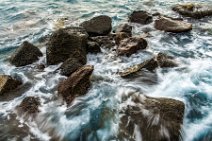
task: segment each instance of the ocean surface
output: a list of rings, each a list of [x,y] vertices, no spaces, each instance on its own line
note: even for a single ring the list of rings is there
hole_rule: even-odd
[[[183,0],[0,0],[0,73],[19,77],[24,83],[24,89],[14,93],[15,96],[8,97],[0,100],[0,141],[27,141],[32,140],[45,141],[49,141],[53,135],[56,140],[81,141],[112,141],[118,130],[118,114],[117,109],[120,109],[119,94],[133,89],[142,91],[147,96],[172,98],[183,101],[186,106],[182,133],[183,137],[182,141],[212,141],[212,18],[204,18],[200,20],[185,18],[185,20],[193,24],[193,30],[187,33],[177,34],[167,33],[155,30],[153,28],[153,23],[145,26],[134,24],[133,31],[134,34],[142,34],[144,30],[152,29],[150,33],[152,36],[147,39],[149,44],[146,52],[140,51],[130,57],[117,57],[111,49],[102,49],[102,53],[87,55],[88,60],[87,64],[94,65],[94,72],[92,78],[92,87],[86,95],[75,99],[74,103],[69,107],[63,104],[57,95],[57,84],[65,77],[55,72],[59,65],[49,66],[43,71],[37,71],[35,68],[36,64],[45,63],[45,55],[31,65],[17,68],[9,64],[8,58],[22,42],[26,40],[31,42],[38,46],[44,54],[45,54],[45,44],[42,43],[46,36],[57,29],[68,26],[77,26],[82,22],[98,15],[107,15],[113,18],[113,28],[122,23],[127,22],[129,14],[134,10],[145,10],[151,13],[159,12],[174,17],[179,16],[170,9],[175,4],[189,1]],[[155,73],[142,72],[136,77],[129,79],[123,79],[117,75],[117,72],[134,64],[139,63],[157,52],[164,52],[175,57],[180,66],[176,68],[163,69],[159,68]],[[35,96],[41,99],[40,113],[37,117],[25,118],[21,116],[16,116],[16,108],[26,96]],[[197,0],[191,2],[202,2],[210,4],[212,0]],[[84,136],[88,130],[89,134]]]

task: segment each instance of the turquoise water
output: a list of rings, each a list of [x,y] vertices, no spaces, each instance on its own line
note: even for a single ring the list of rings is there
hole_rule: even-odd
[[[120,106],[118,97],[121,92],[133,89],[138,89],[147,95],[157,97],[164,97],[177,99],[183,101],[186,105],[183,129],[183,141],[212,141],[212,51],[212,18],[205,18],[200,20],[184,19],[193,24],[193,30],[189,33],[177,34],[166,33],[152,29],[153,24],[142,26],[135,24],[133,30],[134,34],[142,34],[144,29],[150,28],[152,37],[147,38],[149,46],[146,52],[140,52],[128,58],[124,57],[117,57],[111,49],[102,49],[103,53],[95,55],[88,54],[88,64],[93,64],[95,68],[92,80],[92,87],[86,96],[82,97],[76,99],[72,106],[67,109],[66,105],[62,105],[56,91],[58,82],[65,78],[57,73],[53,73],[59,66],[48,66],[43,72],[39,72],[34,69],[35,64],[45,63],[45,56],[41,58],[38,62],[26,67],[16,68],[8,63],[7,59],[10,55],[23,41],[27,40],[39,46],[44,54],[46,45],[41,42],[45,37],[53,31],[59,28],[72,25],[78,25],[83,21],[98,15],[104,14],[113,18],[113,27],[127,21],[128,14],[135,10],[145,10],[152,13],[158,12],[172,16],[178,16],[171,10],[171,6],[180,2],[189,2],[181,0],[121,0],[52,0],[1,0],[0,5],[0,73],[20,77],[27,86],[27,88],[21,96],[5,101],[0,101],[0,140],[15,140],[20,139],[28,141],[30,137],[34,137],[34,140],[48,141],[52,137],[63,140],[79,141],[101,141],[115,140],[118,128],[118,110]],[[175,57],[180,64],[180,67],[166,70],[158,69],[156,74],[139,75],[138,77],[127,80],[122,79],[117,75],[117,71],[137,63],[161,51],[162,51]],[[42,105],[40,108],[39,116],[34,119],[26,119],[21,116],[13,118],[12,116],[15,111],[15,107],[27,96],[36,96],[40,97]],[[210,4],[212,0],[203,1]]]

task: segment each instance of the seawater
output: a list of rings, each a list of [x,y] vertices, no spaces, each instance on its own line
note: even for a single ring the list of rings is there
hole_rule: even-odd
[[[40,72],[34,69],[35,64],[46,63],[45,56],[41,57],[38,62],[28,66],[17,68],[8,64],[8,58],[15,49],[25,40],[29,41],[40,47],[41,51],[45,54],[45,44],[40,43],[47,35],[59,28],[70,26],[77,26],[82,22],[95,16],[104,14],[112,17],[114,29],[119,24],[126,22],[129,14],[134,10],[145,10],[151,13],[158,12],[171,16],[179,16],[170,9],[172,5],[182,2],[191,2],[186,0],[99,0],[0,0],[0,73],[15,76],[21,78],[25,85],[25,89],[19,93],[17,91],[18,96],[6,100],[2,99],[0,103],[0,140],[21,140],[28,141],[31,137],[34,140],[49,141],[52,136],[58,140],[103,141],[114,140],[118,130],[118,122],[119,94],[134,89],[142,91],[145,95],[156,97],[164,97],[176,99],[183,101],[186,106],[182,135],[183,135],[183,141],[212,141],[212,32],[212,18],[205,18],[200,20],[196,20],[185,18],[186,21],[193,23],[193,29],[190,33],[174,34],[153,30],[150,32],[152,36],[147,39],[149,44],[148,48],[145,52],[141,51],[129,57],[117,57],[113,50],[103,48],[101,54],[87,54],[88,64],[96,66],[92,78],[92,87],[86,96],[76,98],[72,106],[67,108],[57,96],[57,84],[66,77],[64,77],[55,72],[59,65],[49,66]],[[118,71],[140,62],[148,58],[152,55],[160,52],[164,52],[175,57],[180,64],[178,68],[164,69],[157,69],[156,74],[143,72],[135,78],[127,79],[120,78],[117,74]],[[35,96],[40,98],[42,103],[39,115],[35,118],[24,118],[24,116],[14,116],[16,106],[27,96]],[[145,29],[152,29],[153,24],[143,26],[134,24],[133,31],[134,34],[142,34]],[[210,4],[212,0],[202,1],[197,0],[192,2],[204,2]]]

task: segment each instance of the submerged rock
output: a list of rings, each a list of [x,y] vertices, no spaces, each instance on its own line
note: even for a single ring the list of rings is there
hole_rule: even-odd
[[[86,62],[86,45],[88,36],[84,29],[77,27],[68,27],[70,28],[61,29],[53,33],[50,38],[48,43],[47,44],[47,48],[46,52],[47,56],[47,64],[50,65],[54,65],[64,61],[71,57],[80,60],[84,65]]]
[[[19,104],[18,109],[25,113],[30,114],[34,114],[39,112],[39,109],[38,109],[40,105],[40,101],[39,98],[35,97],[27,97],[25,98],[24,98],[20,105]]]
[[[131,38],[127,38],[123,40],[121,40],[119,46],[117,48],[118,55],[124,55],[129,56],[141,49],[145,49],[147,46],[147,41],[145,39],[136,37],[129,37]]]
[[[111,48],[115,46],[114,37],[114,35],[110,34],[106,36],[102,36],[90,37],[89,40],[92,41],[93,41],[99,44],[101,46],[99,47],[107,48]]]
[[[121,41],[122,40],[130,37],[130,35],[124,32],[118,32],[120,33],[116,33],[116,35],[114,39],[116,44],[119,45]]]
[[[158,64],[161,68],[172,67],[177,67],[178,65],[174,60],[173,58],[163,53],[159,53],[157,56],[157,60]]]
[[[93,18],[88,21],[83,22],[81,25],[83,27],[84,27],[87,32],[90,36],[101,36],[106,35],[110,33],[112,29],[112,19],[110,17],[103,15],[99,16]]]
[[[85,64],[83,64],[78,60],[74,58],[70,58],[68,59],[62,64],[60,68],[61,70],[61,74],[67,76],[69,76],[78,69],[84,65]]]
[[[207,16],[212,16],[212,5],[201,4],[189,3],[183,3],[185,4],[180,4],[173,6],[173,8],[172,9],[180,14],[184,16],[191,17],[197,19],[203,18]]]
[[[10,59],[10,63],[16,66],[17,67],[23,66],[31,64],[39,59],[42,55],[41,51],[36,47],[32,44],[26,41],[24,41],[20,47],[13,53]]]
[[[148,97],[138,92],[130,93],[123,96],[123,106],[120,112],[121,117],[119,127],[120,125],[119,136],[119,140],[126,140],[135,141],[142,138],[142,141],[179,141],[181,137],[181,126],[183,123],[183,119],[185,106],[183,102],[177,100],[165,98],[154,98]],[[129,102],[130,98],[132,100]]]
[[[89,52],[90,53],[97,53],[101,52],[100,44],[97,42],[90,40],[88,40],[87,45],[87,49],[86,47],[87,53]]]
[[[192,24],[179,20],[173,20],[169,18],[165,17],[161,17],[155,21],[155,25],[154,25],[156,29],[168,32],[178,33],[182,32],[186,32],[192,30]]]
[[[58,89],[58,93],[62,95],[63,99],[65,100],[67,104],[70,104],[74,99],[76,97],[84,95],[88,90],[91,84],[90,81],[90,77],[94,69],[93,66],[88,65],[80,68],[72,74],[65,80],[59,84]]]
[[[123,32],[129,35],[130,37],[132,34],[132,26],[128,24],[124,23],[126,24],[121,24],[117,27],[116,32],[117,33]]]
[[[153,20],[152,15],[145,11],[133,11],[133,12],[129,17],[129,21],[135,23],[144,24],[148,24],[152,22]]]
[[[4,95],[4,94],[16,89],[16,88],[22,84],[22,82],[11,77],[12,76],[4,75],[0,75],[0,96],[3,95]]]

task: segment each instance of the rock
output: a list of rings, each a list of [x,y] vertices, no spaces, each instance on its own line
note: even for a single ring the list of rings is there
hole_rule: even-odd
[[[110,34],[106,36],[104,36],[90,37],[90,40],[95,42],[99,44],[102,48],[111,48],[115,46],[114,37],[114,35]]]
[[[89,52],[90,53],[97,53],[101,52],[100,44],[97,42],[89,40],[87,43],[87,49],[86,47],[87,53]]]
[[[131,26],[128,24],[122,24],[118,26],[116,30],[116,33],[123,32],[129,35],[130,37],[132,34],[132,26]]]
[[[161,17],[155,21],[155,25],[154,25],[156,29],[168,32],[178,33],[182,32],[186,32],[192,30],[192,24],[182,21],[178,20],[173,20],[169,18],[163,17]]]
[[[88,36],[84,29],[77,27],[68,27],[70,28],[61,29],[53,33],[50,38],[47,44],[47,48],[46,52],[47,56],[47,64],[50,65],[54,65],[64,61],[71,57],[77,59],[84,64],[86,63],[86,45]]]
[[[183,123],[183,119],[185,107],[184,103],[180,101],[172,99],[164,98],[155,98],[149,97],[144,95],[139,92],[130,92],[129,94],[125,94],[122,99],[124,101],[122,105],[123,105],[120,111],[120,116],[119,133],[118,138],[121,140],[127,140],[134,141],[142,139],[142,141],[179,141],[181,137],[181,126]]]
[[[117,48],[118,55],[124,55],[129,56],[141,49],[145,49],[147,46],[147,41],[145,39],[141,38],[133,37],[129,37],[131,38],[127,38],[123,40],[122,39],[118,47]]]
[[[118,32],[120,33],[116,33],[115,40],[115,42],[118,46],[120,44],[121,40],[125,39],[130,37],[130,35],[124,32]]]
[[[88,90],[91,84],[90,81],[90,77],[94,69],[93,66],[87,65],[88,66],[84,66],[79,69],[72,74],[65,80],[59,84],[58,88],[58,92],[63,98],[66,102],[68,104],[70,104],[74,99],[76,97],[84,95]]]
[[[70,58],[68,59],[61,65],[60,70],[61,68],[61,73],[62,75],[69,76],[78,69],[84,65],[78,61],[80,60],[78,60],[74,58]]]
[[[185,16],[197,19],[203,18],[207,16],[212,16],[212,5],[200,4],[189,3],[185,3],[183,4],[179,4],[174,6],[172,9],[182,15]]]
[[[134,11],[129,17],[129,21],[135,23],[144,24],[148,24],[152,22],[153,21],[152,14],[151,16],[148,12],[144,11]]]
[[[84,27],[87,32],[90,36],[101,36],[106,35],[110,33],[112,29],[112,19],[110,17],[103,15],[95,17],[88,21],[83,22],[81,25],[83,27]]]
[[[141,69],[145,69],[144,68],[150,71],[151,71],[155,70],[158,66],[158,64],[155,58],[156,57],[152,58],[143,62],[143,63],[135,65],[124,70],[120,72],[119,71],[119,75],[122,77],[126,77],[131,75],[141,70]]]
[[[34,114],[39,112],[39,109],[38,109],[40,105],[40,101],[39,98],[35,97],[27,97],[25,98],[24,98],[20,105],[19,104],[18,109],[25,113],[30,114]]]
[[[36,67],[36,69],[40,70],[44,70],[45,69],[45,65],[43,64],[38,64]]]
[[[22,84],[22,82],[11,77],[12,76],[4,75],[0,75],[0,96],[3,95],[4,95],[4,94],[16,89],[16,88]]]
[[[39,59],[42,55],[41,51],[36,47],[32,44],[26,41],[24,41],[20,47],[13,53],[9,61],[11,61],[9,62],[17,67],[23,66],[31,64]]]
[[[171,57],[163,53],[159,53],[157,56],[157,60],[158,64],[161,68],[172,67],[177,67],[178,65],[175,61],[174,63],[174,59]]]

